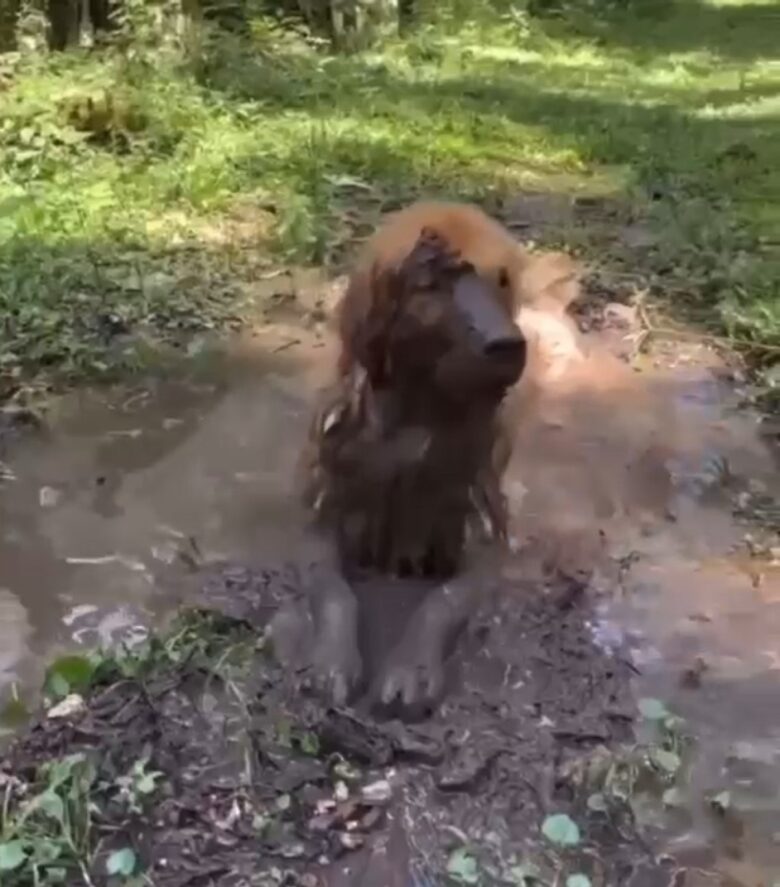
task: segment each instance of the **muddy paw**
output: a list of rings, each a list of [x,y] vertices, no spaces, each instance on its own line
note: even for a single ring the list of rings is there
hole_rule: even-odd
[[[336,646],[329,642],[322,642],[316,645],[312,659],[310,684],[320,696],[339,707],[345,704],[357,686],[362,676],[362,661],[356,646],[352,644],[343,644]]]
[[[379,684],[379,697],[383,705],[389,706],[399,702],[407,708],[427,707],[435,703],[441,694],[444,683],[444,667],[441,657],[429,650],[417,650],[414,655],[407,653],[405,649],[392,655],[381,676]]]

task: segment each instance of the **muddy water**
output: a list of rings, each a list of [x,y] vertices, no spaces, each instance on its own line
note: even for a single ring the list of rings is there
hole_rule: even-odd
[[[637,695],[658,698],[685,719],[696,742],[684,783],[683,810],[670,813],[669,822],[646,822],[668,836],[670,851],[688,864],[723,873],[727,883],[756,887],[780,880],[780,551],[777,534],[750,522],[751,502],[779,501],[778,447],[766,441],[756,416],[738,408],[740,397],[718,355],[698,344],[659,348],[632,370],[615,357],[615,330],[578,339],[568,321],[547,317],[529,318],[542,343],[534,370],[544,389],[523,391],[510,487],[515,499],[515,526],[523,571],[552,564],[593,571],[593,583],[604,590],[591,627],[596,640],[606,651],[628,641],[637,671]],[[706,798],[727,790],[732,804],[724,817],[714,816]]]
[[[127,388],[79,392],[60,404],[50,430],[9,446],[4,461],[13,476],[0,486],[0,692],[16,680],[36,687],[45,663],[57,651],[75,644],[132,644],[145,636],[149,625],[176,605],[178,581],[195,562],[221,557],[251,560],[283,556],[300,521],[291,502],[296,445],[304,431],[320,344],[310,336],[307,361],[291,360],[288,335],[278,330],[263,339],[242,343],[231,358],[202,358],[197,370]]]
[[[744,540],[748,532],[760,543],[761,532],[734,518],[733,509],[780,493],[776,458],[760,436],[756,416],[736,409],[738,397],[714,354],[699,345],[659,349],[634,370],[616,357],[631,329],[580,337],[567,318],[528,313],[525,328],[537,340],[534,363],[514,402],[517,445],[509,480],[517,558],[512,568],[528,575],[555,566],[588,571],[602,595],[591,629],[606,650],[628,638],[637,670],[637,694],[661,698],[686,720],[697,742],[686,781],[684,808],[662,823],[672,850],[705,869],[717,868],[739,884],[754,887],[780,877],[780,574],[770,555],[751,556]],[[80,644],[134,642],[177,603],[190,564],[216,556],[259,562],[293,552],[300,516],[292,502],[293,468],[313,392],[328,353],[320,336],[275,325],[225,359],[202,362],[198,370],[130,388],[80,393],[63,402],[51,430],[0,453],[13,476],[0,484],[0,693],[18,681],[33,687],[54,652]],[[712,817],[704,798],[728,789],[733,805],[725,819]]]

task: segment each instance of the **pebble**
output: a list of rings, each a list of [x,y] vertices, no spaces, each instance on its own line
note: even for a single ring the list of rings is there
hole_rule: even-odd
[[[340,843],[346,850],[355,850],[362,846],[364,842],[362,837],[358,834],[346,832],[342,832],[339,836]]]
[[[389,801],[392,795],[392,789],[388,780],[379,780],[365,786],[361,789],[361,797],[364,802],[373,804],[382,803]]]
[[[51,719],[68,718],[83,714],[86,710],[86,706],[83,698],[78,694],[70,694],[48,710],[47,717]]]

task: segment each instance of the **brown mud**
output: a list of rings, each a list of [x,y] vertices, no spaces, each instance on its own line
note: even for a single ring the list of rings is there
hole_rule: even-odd
[[[73,724],[43,717],[9,753],[13,775],[24,778],[52,754],[97,747],[107,782],[148,752],[167,785],[147,826],[104,799],[105,851],[128,839],[154,867],[153,884],[259,884],[426,885],[455,882],[523,885],[533,863],[540,883],[561,884],[578,872],[596,885],[760,887],[780,879],[780,803],[780,724],[777,452],[755,415],[741,407],[740,374],[704,345],[654,343],[648,355],[633,355],[639,321],[634,307],[592,298],[578,314],[584,337],[566,317],[546,313],[524,319],[526,334],[540,336],[536,361],[517,394],[517,443],[509,480],[515,555],[448,662],[448,696],[432,718],[410,726],[376,719],[361,704],[351,713],[325,711],[298,689],[311,628],[299,569],[289,564],[299,513],[291,503],[293,465],[329,340],[300,291],[233,364],[213,363],[204,374],[127,391],[78,395],[46,434],[34,435],[0,453],[10,476],[0,490],[0,600],[3,680],[35,684],[52,652],[79,644],[137,642],[179,601],[225,612],[224,633],[268,624],[281,666],[263,649],[241,684],[220,686],[201,661],[178,663],[142,682],[105,677]],[[422,589],[406,584],[362,588],[364,653],[373,671],[397,636]],[[655,697],[685,720],[659,735],[638,719],[637,697]],[[546,817],[567,813],[582,831],[578,845],[562,849],[539,832]],[[732,803],[720,814],[707,799],[726,790]],[[681,756],[676,770],[658,750]]]
[[[553,577],[543,586],[512,582],[477,615],[459,648],[446,701],[432,718],[414,726],[374,720],[366,710],[324,709],[301,691],[293,669],[280,667],[271,656],[258,653],[249,677],[233,692],[195,656],[133,679],[109,675],[93,691],[84,710],[66,718],[41,718],[11,750],[2,770],[25,784],[34,782],[37,768],[50,759],[83,751],[95,756],[99,784],[109,787],[141,758],[164,776],[147,818],[129,816],[114,790],[94,798],[100,811],[91,827],[102,842],[92,879],[99,884],[106,855],[117,846],[135,847],[154,885],[281,883],[326,884],[441,884],[454,849],[474,846],[486,883],[513,883],[511,871],[526,859],[547,870],[591,871],[594,884],[619,884],[653,858],[634,829],[629,807],[616,817],[586,810],[586,796],[575,784],[576,762],[590,749],[629,740],[634,709],[627,680],[632,668],[620,655],[602,656],[587,627],[588,589],[576,579]],[[254,570],[236,566],[211,569],[201,602],[231,612],[233,620],[210,630],[239,633],[241,622],[261,631],[271,614],[295,607],[300,578],[294,568]],[[583,830],[583,843],[569,853],[543,853],[538,827],[549,814],[569,812]]]

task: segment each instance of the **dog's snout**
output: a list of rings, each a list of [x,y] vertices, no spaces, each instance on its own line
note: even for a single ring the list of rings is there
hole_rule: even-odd
[[[526,363],[526,342],[522,333],[488,281],[476,274],[463,275],[455,287],[454,298],[462,320],[465,324],[473,353],[483,359],[485,371],[492,377],[515,381],[523,371]]]

